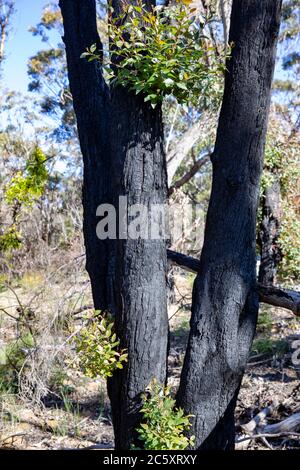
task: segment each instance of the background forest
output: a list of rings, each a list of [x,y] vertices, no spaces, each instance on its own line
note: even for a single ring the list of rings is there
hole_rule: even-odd
[[[113,354],[115,338],[111,340],[109,319],[100,331],[93,323],[94,311],[88,276],[85,270],[85,251],[82,230],[82,189],[83,167],[68,77],[61,12],[57,2],[41,2],[43,9],[38,23],[29,25],[26,35],[36,41],[36,54],[27,57],[28,91],[23,93],[11,87],[6,66],[12,56],[19,57],[19,51],[12,48],[18,29],[17,18],[26,1],[0,0],[0,335],[0,447],[21,449],[53,449],[97,446],[113,448],[112,417],[105,383],[106,365],[98,362],[93,340],[100,337],[109,354]],[[203,47],[201,51],[203,67],[199,89],[193,89],[194,102],[186,98],[194,83],[183,76],[177,85],[168,75],[164,82],[167,97],[163,101],[164,135],[168,170],[169,204],[182,215],[183,229],[171,238],[168,249],[199,259],[201,251],[205,218],[210,196],[212,170],[210,158],[213,152],[224,83],[225,58],[231,53],[228,41],[231,0],[200,0],[191,3],[204,23]],[[300,0],[284,0],[271,103],[257,226],[257,270],[259,283],[299,291],[300,281],[300,38]],[[299,313],[261,303],[257,330],[236,411],[237,447],[242,448],[299,448],[299,418],[290,435],[244,439],[252,419],[263,409],[263,425],[272,425],[300,412],[299,360],[295,360],[295,352],[300,343]],[[188,335],[194,273],[168,260],[168,313],[170,329],[169,381],[170,395],[166,395],[166,410],[178,386]],[[97,1],[97,22],[106,53],[108,41],[106,2]],[[183,215],[192,204],[198,212],[186,223]],[[149,84],[148,100],[155,106],[157,98]],[[156,406],[155,400],[143,413],[153,418],[151,408]]]

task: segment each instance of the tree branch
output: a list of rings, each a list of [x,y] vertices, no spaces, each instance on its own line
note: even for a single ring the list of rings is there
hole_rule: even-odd
[[[287,309],[293,312],[296,316],[300,316],[300,292],[283,289],[272,286],[264,286],[258,283],[257,285],[260,302],[270,305]],[[167,250],[168,259],[174,264],[186,270],[194,273],[198,273],[200,266],[200,261],[197,259],[171,250]]]
[[[203,113],[198,121],[191,126],[172,146],[172,148],[167,154],[168,183],[170,187],[177,170],[182,162],[187,156],[194,146],[196,144],[200,141],[203,136],[208,136],[214,127],[215,121],[214,116],[211,116],[207,113]]]
[[[210,160],[210,154],[208,154],[196,161],[189,171],[174,183],[169,189],[169,196],[177,189],[178,189],[192,179],[202,166],[206,165]]]
[[[277,287],[269,286],[265,286],[258,284],[259,297],[261,302],[271,305],[288,309],[292,311],[296,316],[300,316],[300,293],[296,291],[286,290],[281,289]]]

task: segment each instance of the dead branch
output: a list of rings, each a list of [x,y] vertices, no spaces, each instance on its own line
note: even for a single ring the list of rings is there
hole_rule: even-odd
[[[271,305],[288,309],[292,311],[296,316],[300,316],[300,293],[295,291],[288,290],[284,290],[277,287],[269,286],[264,286],[258,283],[258,287],[260,299],[261,302]]]
[[[171,150],[168,151],[167,156],[168,182],[169,186],[171,186],[174,177],[180,165],[183,161],[188,155],[194,146],[200,141],[203,136],[208,136],[214,128],[216,116],[205,112],[201,116],[177,141],[173,143]]]
[[[289,417],[277,423],[268,425],[263,428],[262,432],[266,434],[275,434],[289,432],[295,432],[300,429],[300,413],[295,413]],[[299,435],[300,437],[300,432]]]
[[[60,448],[60,450],[68,451],[72,451],[93,450],[113,450],[112,445],[110,444],[96,444],[85,447],[71,448]]]
[[[275,433],[273,434],[267,433],[256,434],[249,436],[247,436],[237,440],[236,443],[237,444],[238,444],[245,441],[250,440],[265,438],[276,438],[290,436],[295,436],[293,437],[298,438],[300,437],[300,433],[294,432],[283,432],[279,433]]]
[[[258,283],[257,286],[260,302],[270,305],[287,309],[293,312],[296,316],[300,316],[300,293],[296,291],[287,290],[272,286],[264,286]],[[198,274],[200,267],[200,261],[197,259],[171,250],[167,250],[168,259],[174,264],[186,270]]]
[[[72,310],[72,315],[74,316],[79,314],[85,311],[92,310],[94,309],[94,306],[91,304],[87,305],[85,305],[80,307],[77,309],[73,311]]]
[[[262,410],[256,415],[247,423],[243,425],[241,425],[241,427],[245,433],[253,433],[256,428],[264,421],[267,416],[271,415],[278,406],[278,402],[276,401],[267,407]]]
[[[197,259],[178,252],[173,251],[168,249],[167,251],[167,255],[168,259],[172,262],[172,264],[176,265],[190,272],[196,273],[197,274],[200,268],[200,261]]]
[[[174,182],[174,183],[169,189],[169,196],[177,189],[181,187],[186,183],[192,179],[199,170],[202,167],[207,164],[210,160],[210,154],[206,155],[195,162],[188,172],[184,174],[181,178]]]

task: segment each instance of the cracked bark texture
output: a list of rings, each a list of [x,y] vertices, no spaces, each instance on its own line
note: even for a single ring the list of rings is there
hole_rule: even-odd
[[[141,395],[155,376],[163,384],[166,378],[168,328],[166,274],[167,269],[166,246],[165,240],[140,239],[136,240],[130,239],[118,239],[112,247],[110,258],[114,272],[112,286],[113,309],[116,313],[116,331],[121,340],[121,345],[128,350],[128,363],[124,369],[116,372],[109,382],[109,394],[112,406],[116,448],[126,449],[136,440],[135,429],[140,421]],[[149,104],[143,102],[143,98],[132,95],[122,88],[112,89],[111,106],[111,152],[113,164],[112,178],[115,195],[127,196],[128,205],[142,204],[149,210],[156,204],[165,204],[167,200],[167,187],[166,164],[164,149],[161,109],[157,107],[154,111]],[[112,117],[119,115],[118,121]],[[126,213],[127,222],[130,216]],[[145,228],[142,222],[141,231]]]
[[[83,225],[86,253],[86,267],[90,277],[95,308],[106,310],[108,301],[106,285],[107,271],[107,244],[99,240],[96,235],[96,208],[102,203],[107,202],[108,192],[108,185],[110,170],[110,162],[107,156],[108,110],[109,90],[103,78],[100,65],[95,62],[88,62],[81,59],[80,55],[92,44],[96,44],[99,50],[103,48],[97,30],[95,1],[65,0],[59,2],[64,22],[64,41],[66,48],[69,81],[77,123],[78,132],[83,161],[84,172],[83,179]]]
[[[255,251],[256,223],[260,178],[263,165],[263,154],[270,97],[270,92],[275,60],[275,52],[280,20],[281,0],[233,0],[229,41],[234,44],[226,75],[224,93],[213,157],[213,183],[206,224],[204,244],[200,260],[200,268],[194,286],[190,334],[179,387],[177,402],[189,414],[195,415],[190,433],[196,435],[196,447],[203,449],[234,449],[234,409],[256,326],[258,307],[258,294],[256,288],[256,255]]]
[[[154,111],[149,103],[144,103],[143,97],[135,95],[122,87],[114,86],[109,89],[103,79],[100,65],[95,62],[88,62],[80,58],[81,53],[93,44],[101,45],[96,26],[96,9],[95,0],[59,0],[64,22],[64,38],[67,55],[70,86],[73,98],[84,165],[83,199],[84,213],[84,231],[88,270],[91,281],[95,308],[110,311],[115,317],[116,332],[121,341],[121,347],[128,349],[128,363],[109,380],[108,387],[112,410],[116,449],[128,449],[136,438],[135,430],[141,419],[141,395],[154,377],[165,383],[166,375],[168,331],[166,276],[166,245],[164,240],[127,239],[121,236],[116,240],[99,240],[96,235],[96,207],[102,203],[113,203],[118,209],[119,197],[126,195],[128,204],[145,204],[148,208],[154,204],[164,204],[167,200],[167,181],[161,108],[157,106]],[[115,16],[121,11],[123,3],[113,0]],[[147,1],[147,6],[151,7],[152,1]]]

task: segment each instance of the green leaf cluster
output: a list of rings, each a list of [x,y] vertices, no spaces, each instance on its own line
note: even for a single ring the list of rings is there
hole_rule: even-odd
[[[104,378],[111,377],[117,369],[122,369],[124,362],[127,362],[128,355],[125,350],[119,350],[120,342],[114,332],[114,322],[109,318],[96,312],[92,319],[89,319],[87,326],[82,329],[79,335],[76,339],[76,345],[77,357],[80,366],[86,376],[93,378],[100,376]]]
[[[22,246],[22,240],[20,232],[19,232],[16,227],[14,223],[2,234],[0,236],[0,252],[9,252],[13,250],[18,249]]]
[[[175,408],[175,400],[171,397],[169,387],[165,388],[153,380],[143,396],[144,403],[141,412],[143,415],[143,421],[137,430],[139,437],[144,443],[143,447],[148,450],[183,450],[194,445],[194,436],[186,438],[185,434],[191,426],[190,421],[191,415],[185,416],[183,410]]]
[[[5,201],[10,205],[18,204],[26,206],[30,206],[43,194],[48,177],[48,172],[46,166],[46,157],[39,147],[35,147],[28,160],[24,172],[20,171],[14,176],[6,187],[5,192]]]
[[[268,140],[266,144],[265,152],[264,157],[264,169],[261,182],[261,190],[263,191],[267,188],[271,186],[274,181],[275,175],[281,171],[284,163],[284,153],[282,149],[279,144],[273,144]]]
[[[216,54],[215,47],[211,44],[205,34],[205,26],[213,19],[196,16],[196,10],[191,7],[188,2],[178,2],[174,5],[167,8],[162,12],[154,6],[149,12],[142,3],[125,6],[123,13],[116,18],[112,18],[109,25],[110,51],[110,62],[104,66],[113,82],[128,88],[137,94],[142,93],[145,102],[149,101],[153,107],[162,102],[165,96],[172,95],[176,98],[179,104],[196,105],[204,104],[214,106],[219,103],[222,89],[222,80],[225,69],[225,50],[221,57]],[[82,56],[89,60],[100,59],[101,55],[96,51],[96,46],[92,45]]]

